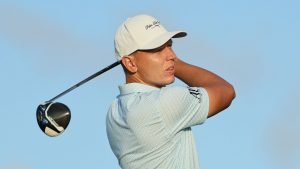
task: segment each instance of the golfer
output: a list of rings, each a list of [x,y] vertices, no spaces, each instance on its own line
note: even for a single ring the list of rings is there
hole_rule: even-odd
[[[145,15],[139,15],[127,19],[118,29],[115,36],[115,50],[117,59],[121,61],[125,74],[126,83],[119,87],[120,93],[112,103],[108,111],[107,116],[106,123],[108,139],[112,150],[118,160],[120,167],[124,169],[199,169],[199,164],[197,150],[191,127],[198,125],[203,124],[206,119],[215,115],[228,107],[236,95],[233,86],[217,75],[205,69],[189,64],[185,62],[175,54],[172,48],[172,39],[186,36],[187,34],[181,31],[170,32],[166,30],[159,20],[151,16]],[[177,78],[184,82],[187,86],[171,86],[175,79]]]

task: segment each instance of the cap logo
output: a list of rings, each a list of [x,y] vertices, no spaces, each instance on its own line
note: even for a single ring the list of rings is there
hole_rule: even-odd
[[[146,25],[145,28],[147,30],[151,28],[152,29],[153,29],[158,26],[159,27],[160,26],[160,22],[156,20],[155,20],[150,24]]]

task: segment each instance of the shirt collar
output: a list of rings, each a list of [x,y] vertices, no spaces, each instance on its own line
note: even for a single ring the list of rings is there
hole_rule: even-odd
[[[151,86],[139,83],[127,83],[129,84],[125,84],[121,86],[119,86],[120,94],[123,95],[133,93],[144,92],[148,92],[156,90],[158,90],[160,89],[152,86]]]

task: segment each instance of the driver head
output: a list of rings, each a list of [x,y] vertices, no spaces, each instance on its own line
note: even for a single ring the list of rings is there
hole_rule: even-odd
[[[65,105],[61,103],[57,102],[53,103],[51,102],[47,102],[44,104],[42,104],[38,106],[36,113],[37,121],[40,128],[46,135],[53,137],[57,136],[64,132],[64,131],[67,127],[70,121],[71,117],[71,113],[69,108]]]

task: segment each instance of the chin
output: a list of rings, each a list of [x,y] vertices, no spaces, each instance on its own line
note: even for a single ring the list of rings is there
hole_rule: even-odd
[[[172,84],[175,80],[174,76],[173,78],[169,79],[166,83],[166,85]]]
[[[160,81],[160,82],[155,84],[154,82],[153,86],[159,87],[158,88],[164,87],[168,85],[173,83],[175,81],[175,77],[173,75],[172,77],[166,78],[162,81]]]
[[[160,83],[161,84],[153,85],[159,88],[161,88],[173,83],[174,81],[173,79],[172,81],[168,81]]]

